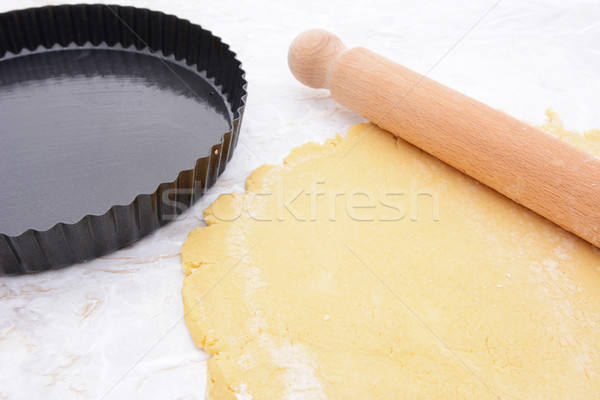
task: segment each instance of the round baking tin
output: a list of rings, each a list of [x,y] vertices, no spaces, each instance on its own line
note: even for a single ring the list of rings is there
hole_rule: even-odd
[[[13,275],[47,270],[94,258],[131,244],[180,215],[214,183],[230,159],[237,142],[246,96],[246,83],[241,65],[227,44],[199,26],[173,16],[145,9],[106,5],[67,5],[36,8],[0,14],[0,226],[0,275]]]

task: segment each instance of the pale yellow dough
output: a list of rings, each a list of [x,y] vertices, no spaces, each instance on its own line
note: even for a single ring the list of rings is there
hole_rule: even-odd
[[[310,143],[293,150],[281,166],[262,166],[247,179],[246,194],[220,196],[204,213],[208,227],[194,229],[183,246],[185,320],[197,345],[209,351],[209,398],[217,400],[337,399],[600,399],[600,254],[597,249],[403,141],[369,124],[353,126],[345,139],[339,136],[320,145]],[[600,134],[589,131],[586,138],[565,131],[552,113],[544,129],[600,156]],[[289,200],[302,190],[295,202]]]

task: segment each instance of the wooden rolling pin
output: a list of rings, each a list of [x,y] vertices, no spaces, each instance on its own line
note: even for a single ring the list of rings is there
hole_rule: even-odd
[[[335,35],[323,30],[310,30],[297,37],[289,48],[288,60],[291,71],[299,81],[310,87],[328,89],[336,101],[407,141],[600,248],[600,159],[520,121],[389,60],[364,48],[347,49]]]

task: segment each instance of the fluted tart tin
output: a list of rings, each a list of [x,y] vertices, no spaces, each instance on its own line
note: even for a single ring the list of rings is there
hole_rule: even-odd
[[[212,185],[224,170],[237,143],[247,93],[244,72],[236,56],[219,37],[186,20],[151,10],[112,5],[64,5],[0,13],[0,275],[13,275],[53,269],[97,257],[133,243],[181,214]]]

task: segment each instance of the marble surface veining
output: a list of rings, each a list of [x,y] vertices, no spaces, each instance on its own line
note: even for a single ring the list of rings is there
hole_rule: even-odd
[[[530,123],[543,123],[545,108],[552,107],[561,115],[567,128],[578,130],[600,127],[600,2],[593,0],[503,0],[476,26],[477,21],[493,7],[497,0],[407,1],[242,1],[126,0],[125,4],[151,8],[192,20],[222,37],[240,55],[249,83],[249,97],[238,148],[225,173],[203,199],[179,219],[132,246],[96,260],[55,271],[28,276],[0,278],[0,399],[204,399],[207,355],[194,347],[184,323],[180,293],[183,279],[178,252],[189,231],[202,223],[202,210],[221,193],[243,190],[244,179],[253,169],[265,163],[279,163],[291,148],[310,140],[319,142],[363,119],[333,102],[325,90],[312,90],[299,85],[288,71],[286,57],[290,41],[303,30],[318,27],[334,31],[350,46],[366,46],[421,73],[431,70],[428,76]],[[0,0],[0,11],[65,2]]]

